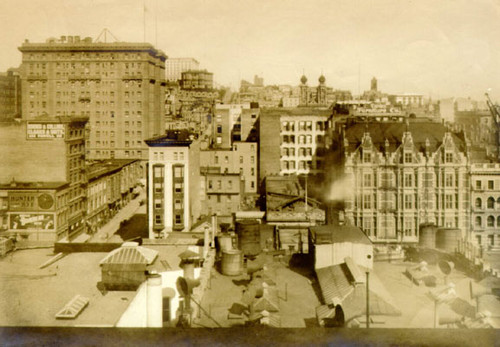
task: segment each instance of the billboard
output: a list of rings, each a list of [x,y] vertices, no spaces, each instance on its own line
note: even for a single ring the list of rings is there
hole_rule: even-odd
[[[64,124],[50,123],[27,123],[27,133],[26,135],[28,140],[45,139],[51,139],[64,138],[65,129]]]
[[[53,194],[45,193],[41,194],[37,192],[8,192],[9,202],[9,211],[20,211],[25,212],[29,211],[46,210],[53,209],[55,200]]]
[[[14,213],[9,215],[9,226],[11,230],[31,230],[35,229],[40,230],[40,229],[47,230],[55,230],[54,218],[54,214],[46,214],[28,213],[20,214]]]

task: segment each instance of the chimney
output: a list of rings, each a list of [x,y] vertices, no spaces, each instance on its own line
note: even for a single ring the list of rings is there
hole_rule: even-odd
[[[147,305],[147,327],[162,327],[162,279],[160,274],[154,273],[148,276],[146,285]]]

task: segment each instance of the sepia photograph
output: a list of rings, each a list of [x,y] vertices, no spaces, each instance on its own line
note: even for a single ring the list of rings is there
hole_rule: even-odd
[[[500,164],[500,2],[496,0],[456,1],[442,0],[0,0],[0,194],[0,340],[3,346],[201,346],[496,346],[500,340]]]

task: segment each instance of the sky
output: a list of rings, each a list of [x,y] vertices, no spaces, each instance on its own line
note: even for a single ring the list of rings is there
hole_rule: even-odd
[[[308,85],[318,85],[318,77],[323,73],[326,78],[326,84],[336,89],[350,90],[355,94],[369,89],[371,77],[377,77],[379,90],[389,93],[420,93],[435,99],[451,97],[471,97],[478,100],[484,100],[484,94],[487,90],[495,101],[500,102],[500,0],[364,0],[106,0],[0,0],[0,71],[20,65],[21,55],[17,48],[27,39],[31,42],[45,42],[46,38],[67,35],[96,38],[105,27],[121,41],[143,42],[144,38],[171,57],[193,57],[200,62],[201,67],[213,72],[215,83],[238,89],[241,78],[252,82],[255,74],[264,78],[265,84],[285,84],[298,85],[303,72],[308,78]]]

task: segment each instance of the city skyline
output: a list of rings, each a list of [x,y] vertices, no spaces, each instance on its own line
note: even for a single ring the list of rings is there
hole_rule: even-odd
[[[500,27],[495,22],[500,6],[492,1],[480,1],[472,3],[443,1],[438,3],[423,1],[416,3],[408,1],[359,2],[355,4],[343,1],[314,1],[312,5],[303,1],[268,1],[259,3],[221,1],[124,1],[102,0],[73,2],[62,0],[40,1],[8,1],[1,3],[1,27],[6,31],[10,28],[15,28],[1,43],[0,70],[20,66],[21,55],[17,48],[27,39],[31,42],[44,42],[49,37],[68,35],[90,36],[95,39],[104,28],[108,28],[120,41],[137,42],[147,41],[163,51],[170,57],[193,57],[201,62],[201,67],[213,72],[215,83],[237,89],[241,79],[252,80],[255,74],[264,77],[265,84],[287,84],[298,85],[300,76],[305,72],[309,85],[316,85],[318,77],[323,73],[327,84],[337,89],[349,89],[355,94],[369,89],[369,81],[374,76],[378,78],[380,90],[390,93],[416,92],[435,99],[449,97],[471,97],[482,101],[484,92],[489,91],[494,101],[500,99],[500,81],[496,78],[500,65],[500,44],[496,39],[500,33]]]

